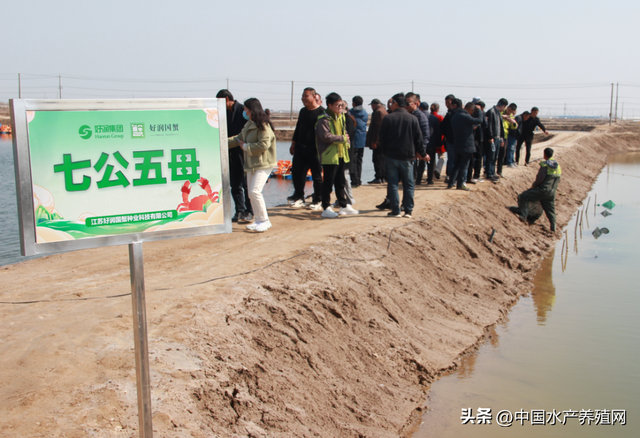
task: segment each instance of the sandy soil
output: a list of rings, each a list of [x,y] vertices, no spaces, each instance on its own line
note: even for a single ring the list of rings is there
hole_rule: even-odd
[[[473,192],[447,191],[443,182],[417,188],[414,219],[391,219],[373,207],[384,198],[384,186],[363,186],[354,192],[361,215],[323,221],[318,212],[273,208],[269,214],[274,225],[267,233],[255,235],[234,224],[234,234],[144,244],[154,425],[158,437],[403,437],[422,411],[428,385],[444,370],[454,367],[460,354],[477,344],[488,327],[500,320],[520,295],[529,291],[531,279],[541,259],[557,237],[546,231],[546,217],[534,226],[524,226],[504,207],[515,204],[516,194],[529,186],[538,167],[505,168],[506,179],[497,186],[487,182],[473,187]],[[127,247],[111,247],[57,255],[0,268],[0,426],[0,437],[137,437],[137,409],[130,297],[78,300],[130,292]],[[611,129],[599,128],[590,133],[562,133],[534,146],[534,158],[540,157],[543,148],[552,144],[564,169],[557,202],[560,227],[567,223],[610,154],[638,148],[640,130],[628,125]],[[5,304],[40,299],[35,304]],[[492,244],[487,241],[493,229],[497,230]]]

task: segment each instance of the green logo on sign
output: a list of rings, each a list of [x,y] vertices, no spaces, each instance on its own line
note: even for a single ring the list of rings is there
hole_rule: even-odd
[[[145,136],[144,128],[144,124],[142,123],[133,123],[131,124],[132,134],[132,138],[144,138]]]
[[[79,133],[82,139],[89,139],[92,135],[92,131],[90,126],[86,125],[82,125],[79,129]]]

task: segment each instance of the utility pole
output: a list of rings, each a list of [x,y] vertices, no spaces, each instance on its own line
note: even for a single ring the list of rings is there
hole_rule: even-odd
[[[414,82],[412,79],[412,86],[411,91],[414,92]]]
[[[564,105],[564,115],[566,118],[566,102]]]
[[[619,83],[616,83],[616,96],[615,113],[615,121],[617,124],[617,120],[618,102],[618,97]]]
[[[621,120],[624,120],[624,102],[622,102],[621,115]]]
[[[226,81],[227,88],[225,89],[229,90],[229,78],[227,78]]]
[[[610,104],[609,121],[610,126],[612,122],[613,103],[613,99],[614,85],[615,84],[611,83],[611,97]]]
[[[21,76],[19,72],[18,74],[19,91],[19,97],[21,100]]]
[[[62,99],[61,90],[62,90],[61,81],[61,75],[59,75],[59,99]]]
[[[291,81],[291,98],[290,117],[291,122],[293,119],[293,109],[294,91],[294,81]]]

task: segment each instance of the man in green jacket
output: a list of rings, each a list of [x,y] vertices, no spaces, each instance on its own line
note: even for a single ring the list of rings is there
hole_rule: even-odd
[[[556,229],[555,200],[556,195],[556,191],[560,181],[561,173],[561,168],[557,161],[553,158],[554,151],[550,148],[544,149],[544,157],[545,161],[541,163],[539,171],[531,189],[525,191],[518,196],[518,211],[513,211],[518,214],[520,220],[524,222],[528,219],[531,203],[539,202],[547,217],[550,223],[550,230],[555,233]]]
[[[336,93],[331,93],[326,96],[327,111],[318,117],[316,128],[316,141],[319,159],[323,169],[322,200],[323,218],[334,218],[340,215],[358,214],[357,210],[353,209],[347,202],[345,194],[345,178],[344,171],[345,163],[349,163],[349,137],[346,131],[345,115],[341,113],[342,98]],[[341,208],[337,214],[331,208],[331,195],[334,185],[338,202]]]

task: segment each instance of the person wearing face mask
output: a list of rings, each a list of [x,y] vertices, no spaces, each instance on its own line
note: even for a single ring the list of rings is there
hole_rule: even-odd
[[[253,221],[253,210],[248,195],[246,177],[244,171],[244,158],[241,149],[233,149],[229,151],[229,170],[231,194],[236,208],[236,212],[232,219],[233,222],[246,223]],[[216,98],[226,98],[227,118],[227,135],[230,137],[238,135],[244,127],[247,120],[243,116],[243,105],[236,101],[229,90],[224,89],[217,92]]]
[[[245,100],[243,114],[248,120],[240,133],[228,139],[229,148],[242,150],[244,159],[244,170],[247,178],[249,197],[255,209],[255,222],[246,226],[248,230],[259,232],[264,232],[271,227],[267,212],[266,205],[262,193],[263,188],[269,177],[271,170],[277,165],[276,148],[276,140],[272,124],[263,109],[259,100],[255,98]]]

